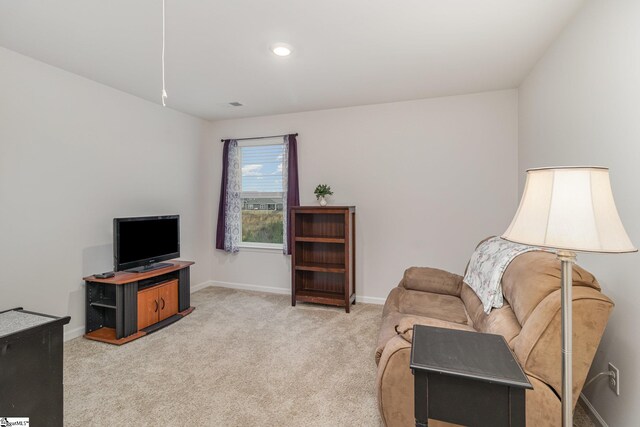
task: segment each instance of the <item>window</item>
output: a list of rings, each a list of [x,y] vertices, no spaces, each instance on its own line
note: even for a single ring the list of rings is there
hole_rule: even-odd
[[[239,143],[241,169],[242,173],[241,216],[241,245],[281,248],[283,241],[283,169],[284,147],[280,139],[276,140],[250,140]]]

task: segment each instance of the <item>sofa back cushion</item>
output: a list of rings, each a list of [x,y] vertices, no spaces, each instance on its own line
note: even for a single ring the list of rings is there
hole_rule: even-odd
[[[465,306],[469,318],[469,322],[476,330],[481,332],[502,335],[513,350],[513,340],[520,333],[521,327],[508,301],[505,300],[503,306],[498,309],[492,309],[490,313],[486,314],[483,309],[483,304],[473,290],[468,285],[464,284],[461,291],[461,298]]]
[[[436,294],[450,295],[459,296],[462,284],[462,277],[458,275],[440,269],[424,267],[411,267],[405,270],[402,281],[398,285],[408,290],[428,292]]]
[[[509,265],[502,277],[502,290],[505,298],[509,303],[521,326],[525,324],[534,310],[548,295],[561,288],[561,274],[560,263],[555,254],[539,251],[523,253],[515,258]],[[600,286],[593,275],[579,266],[574,264],[573,269],[573,286],[584,286],[600,291]]]

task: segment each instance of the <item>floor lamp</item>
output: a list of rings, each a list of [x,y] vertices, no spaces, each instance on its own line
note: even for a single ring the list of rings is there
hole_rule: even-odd
[[[524,192],[518,209],[512,222],[501,238],[519,243],[557,249],[557,256],[561,263],[562,355],[562,426],[567,427],[572,426],[573,417],[572,374],[572,269],[576,259],[576,252],[621,253],[638,251],[631,242],[620,220],[614,201],[609,179],[608,168],[590,167],[533,168],[528,170]]]

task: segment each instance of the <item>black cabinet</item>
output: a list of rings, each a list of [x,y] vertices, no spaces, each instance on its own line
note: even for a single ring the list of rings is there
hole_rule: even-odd
[[[29,417],[30,425],[39,426],[63,426],[63,325],[68,324],[71,317],[56,317],[17,309],[0,312],[0,417]]]

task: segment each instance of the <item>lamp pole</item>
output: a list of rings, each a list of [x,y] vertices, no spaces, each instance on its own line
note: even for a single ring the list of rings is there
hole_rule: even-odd
[[[557,252],[557,256],[561,263],[561,284],[562,338],[562,421],[563,427],[571,427],[573,424],[573,413],[572,409],[573,405],[572,388],[573,383],[572,376],[572,273],[573,265],[576,260],[576,253],[571,251],[561,250]]]

